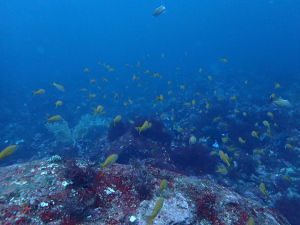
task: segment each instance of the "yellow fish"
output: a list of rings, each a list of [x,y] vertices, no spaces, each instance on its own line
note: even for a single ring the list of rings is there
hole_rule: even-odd
[[[114,98],[118,99],[119,97],[120,96],[116,93],[114,93]]]
[[[156,202],[153,213],[152,214],[148,216],[144,216],[142,217],[146,217],[148,220],[146,225],[150,225],[150,224],[160,211],[162,209],[163,205],[163,198],[158,198],[160,199]]]
[[[248,84],[248,80],[247,81],[246,79],[245,84]]]
[[[270,112],[268,112],[267,114],[272,120],[273,118],[273,114]]]
[[[34,91],[30,91],[33,93],[33,96],[37,95],[41,95],[45,93],[45,90],[43,89],[39,89],[39,90],[35,92]]]
[[[254,225],[254,221],[253,217],[250,217],[249,220],[248,220],[246,225]]]
[[[285,144],[285,148],[288,148],[294,150],[295,147],[290,144],[286,143],[288,144]]]
[[[245,112],[244,111],[242,115],[245,117],[247,117],[247,113]]]
[[[292,184],[293,184],[293,180],[287,176],[286,175],[282,175],[282,177],[288,181]]]
[[[221,159],[227,164],[228,168],[230,167],[230,164],[227,157],[224,153],[224,152],[220,150],[219,153]]]
[[[102,174],[100,175],[101,177],[104,173],[105,168],[114,163],[115,163],[118,158],[118,155],[114,154],[113,154],[109,156],[108,156],[103,164],[95,164],[91,166],[94,167],[102,167]]]
[[[108,80],[104,77],[102,77],[103,82],[108,82]]]
[[[268,121],[264,120],[263,123],[263,125],[268,126],[266,127],[270,128],[270,123],[269,125]]]
[[[158,189],[160,193],[161,194],[163,190],[167,187],[168,181],[165,179],[163,179],[160,183],[159,189]]]
[[[121,120],[121,116],[119,115],[115,117],[113,121],[114,122],[114,126],[116,126],[116,123],[120,121]]]
[[[226,143],[231,139],[228,137],[223,137],[222,139],[222,143]]]
[[[147,70],[143,73],[146,74],[150,73],[149,72],[149,70]]]
[[[154,100],[157,100],[162,103],[163,99],[163,95],[159,95],[161,96],[156,96],[156,99]]]
[[[139,131],[139,136],[141,132],[146,130],[152,127],[152,124],[147,121],[145,121],[142,126],[143,127],[135,127],[135,129]]]
[[[192,100],[192,104],[194,108],[195,105],[195,100]]]
[[[238,139],[240,143],[245,144],[245,140],[243,140],[240,136]]]
[[[132,79],[133,81],[137,81],[139,78],[134,74]]]
[[[272,97],[271,96],[269,103],[269,104],[272,103],[278,106],[283,107],[292,107],[291,103],[287,100],[281,99],[280,98],[276,100]]]
[[[62,118],[60,115],[57,115],[53,116],[49,118],[44,117],[47,119],[47,122],[45,125],[49,124],[48,123],[52,123],[60,121]]]
[[[94,116],[99,113],[103,110],[103,107],[100,105],[98,105],[96,109],[94,108],[90,108],[94,110],[94,115],[92,116]]]
[[[275,86],[274,89],[280,88],[280,84],[275,82]]]
[[[58,100],[60,101],[58,101],[55,103],[56,107],[54,108],[58,108],[57,107],[62,105],[62,101]]]
[[[201,68],[198,70],[200,74],[201,72],[202,74],[202,68]]]
[[[196,143],[197,142],[197,138],[196,140],[195,136],[191,136],[189,140],[189,144],[191,145]]]
[[[50,84],[54,85],[58,90],[65,92],[65,90],[63,86],[59,84],[58,84],[53,81],[54,82]]]
[[[263,182],[261,182],[259,186],[260,191],[265,195],[265,198],[267,198],[267,196],[265,186]]]
[[[96,83],[96,79],[90,79],[90,83],[95,84]]]
[[[225,63],[228,63],[228,59],[224,58],[219,57],[221,58],[219,60]]]
[[[168,84],[172,84],[172,81],[170,80],[169,79]]]
[[[233,101],[236,101],[238,99],[234,96],[232,96],[229,98]]]
[[[214,122],[216,122],[221,119],[220,114],[219,116],[214,118],[213,121]]]
[[[88,68],[84,68],[83,71],[87,73],[89,73],[89,72]]]
[[[161,57],[164,58],[164,53],[162,53]]]
[[[208,79],[211,81],[213,79],[212,76],[208,76]]]
[[[5,148],[5,149],[0,152],[0,161],[4,160],[6,158],[12,154],[13,153],[18,149],[18,145],[12,145]]]
[[[252,131],[251,134],[252,136],[257,138],[260,139],[258,136],[258,133],[260,132]]]
[[[215,171],[218,172],[219,172],[224,175],[227,175],[228,171],[225,167],[223,168],[218,167],[220,166],[216,166],[219,168]]]

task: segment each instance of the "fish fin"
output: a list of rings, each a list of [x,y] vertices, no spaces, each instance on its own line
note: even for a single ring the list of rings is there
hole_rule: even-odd
[[[35,96],[37,94],[33,91],[30,91],[34,94],[32,95]]]

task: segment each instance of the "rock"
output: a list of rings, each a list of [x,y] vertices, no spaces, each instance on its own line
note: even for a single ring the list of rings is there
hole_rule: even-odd
[[[225,224],[236,225],[245,224],[252,215],[256,224],[280,225],[289,225],[288,221],[274,209],[268,208],[252,200],[247,199],[232,191],[208,180],[191,178],[166,170],[159,169],[146,165],[142,167],[134,167],[129,165],[113,164],[106,168],[104,175],[100,176],[102,172],[101,168],[91,168],[87,162],[79,160],[64,160],[58,163],[50,163],[44,160],[39,160],[0,168],[0,220],[6,222],[2,224],[23,224],[27,223],[34,224],[117,224],[147,224],[143,216],[152,214],[154,206],[160,195],[157,187],[162,179],[168,179],[167,188],[161,193],[164,200],[162,209],[154,219],[154,224]],[[150,200],[143,199],[136,190],[138,186],[144,188],[149,194]],[[134,178],[142,173],[134,170],[143,170],[143,173],[147,172],[149,176]],[[82,176],[92,176],[88,179],[77,179]],[[89,182],[89,186],[80,182]],[[113,190],[108,195],[106,190]]]

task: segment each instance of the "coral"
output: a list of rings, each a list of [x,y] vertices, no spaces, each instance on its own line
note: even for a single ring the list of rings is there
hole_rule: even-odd
[[[105,124],[105,120],[102,119],[98,117],[92,117],[91,115],[87,114],[82,116],[78,124],[72,129],[68,128],[68,123],[64,120],[61,121],[63,122],[49,123],[46,126],[49,131],[53,133],[57,140],[63,142],[72,142],[77,139],[81,137],[85,134],[94,126],[100,126]]]

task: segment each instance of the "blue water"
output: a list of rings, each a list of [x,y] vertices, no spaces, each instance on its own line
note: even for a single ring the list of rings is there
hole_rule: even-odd
[[[174,122],[163,120],[174,141],[178,133],[172,131],[172,126],[183,126],[189,132],[199,138],[206,135],[202,128],[206,126],[215,126],[212,120],[219,115],[231,126],[219,132],[225,132],[238,144],[237,137],[242,136],[247,139],[247,146],[243,150],[250,152],[258,146],[250,134],[256,121],[271,120],[266,114],[268,110],[272,111],[280,128],[274,128],[277,135],[275,142],[270,137],[259,143],[259,147],[274,146],[282,149],[290,131],[299,126],[296,115],[299,100],[300,46],[300,1],[233,0],[223,1],[218,0],[134,1],[111,0],[107,1],[74,1],[44,0],[34,1],[0,0],[0,104],[1,108],[0,121],[0,150],[14,143],[18,140],[24,140],[19,150],[6,160],[4,165],[30,159],[38,154],[40,158],[51,153],[42,151],[41,144],[49,145],[49,140],[54,141],[54,136],[43,126],[46,122],[44,117],[59,114],[66,120],[71,128],[77,124],[82,115],[95,113],[90,108],[101,104],[106,112],[102,117],[110,123],[116,115],[122,115],[122,120],[132,119],[136,116],[147,118],[152,117],[159,118],[163,112],[170,120],[171,114],[176,114]],[[289,113],[290,109],[279,109],[272,105],[267,104],[272,93],[290,100],[293,105],[294,114]],[[166,12],[156,17],[152,16],[153,11],[162,4],[166,5]],[[64,86],[67,91],[61,92],[50,84],[52,80]],[[247,117],[240,114],[233,120],[233,109],[243,110],[247,112]],[[36,91],[41,88],[45,89],[46,94],[33,97],[31,91]],[[195,110],[182,105],[186,102],[190,102],[196,100]],[[163,105],[155,100],[156,95],[164,95]],[[93,100],[87,101],[88,93],[97,94]],[[126,108],[123,103],[128,101],[129,97],[134,103]],[[55,110],[55,103],[59,99],[64,104]],[[211,107],[204,115],[206,101],[210,103]],[[224,102],[219,102],[214,94],[215,89],[218,93],[217,97],[222,98]],[[230,96],[237,96],[237,102],[230,101]],[[115,70],[111,73],[104,65],[108,65]],[[280,89],[274,89],[274,83],[280,83]],[[90,84],[90,79],[97,79],[96,84]],[[228,63],[220,61],[220,57],[228,59]],[[133,73],[140,79],[132,81]],[[221,146],[220,133],[216,138]],[[86,92],[80,92],[79,88],[87,88]],[[151,76],[156,72],[160,75],[156,78]],[[114,99],[114,93],[118,93],[119,99]],[[194,92],[201,92],[201,97],[195,95]],[[263,131],[266,127],[260,125],[259,129]],[[86,135],[93,142],[93,136]],[[109,81],[104,84],[102,77]],[[84,72],[84,68],[88,68],[89,73]],[[208,76],[212,76],[213,80],[209,81]],[[150,74],[143,74],[148,69]],[[257,115],[264,108],[264,113]],[[198,124],[191,124],[198,119]],[[248,79],[248,85],[243,84]],[[186,89],[180,90],[181,85]],[[167,94],[172,90],[173,95]],[[172,84],[167,84],[170,79]]]

